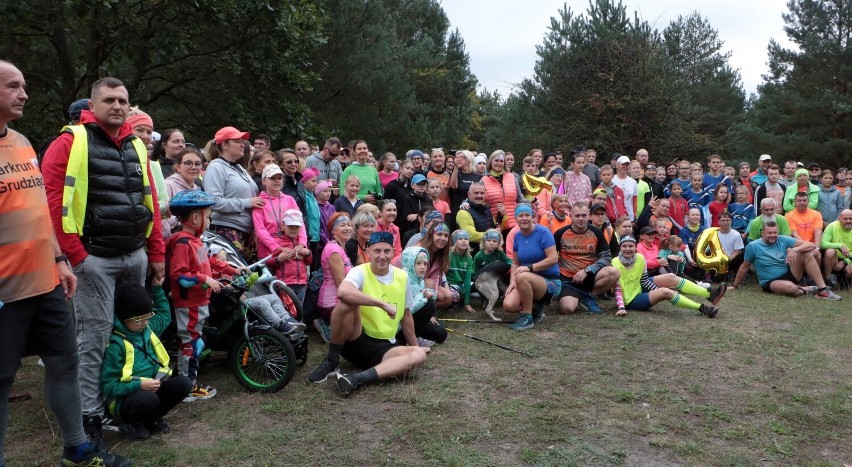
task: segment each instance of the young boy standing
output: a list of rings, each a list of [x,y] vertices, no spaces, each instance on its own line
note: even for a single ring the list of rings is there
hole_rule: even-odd
[[[198,356],[204,343],[200,339],[201,333],[209,318],[209,304],[211,292],[218,292],[221,288],[221,284],[212,277],[208,251],[200,239],[202,233],[209,227],[211,208],[215,203],[212,197],[205,192],[187,190],[176,194],[169,203],[170,211],[179,218],[181,230],[170,237],[167,248],[170,259],[168,275],[170,280],[178,334],[181,340],[178,358],[178,367],[180,374],[186,375],[193,384],[191,392],[183,401],[189,402],[213,398],[216,394],[215,388],[197,384]]]

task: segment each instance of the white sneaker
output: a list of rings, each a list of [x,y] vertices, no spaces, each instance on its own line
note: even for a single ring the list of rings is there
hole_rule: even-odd
[[[710,290],[712,286],[709,282],[696,281],[696,284],[701,287],[705,289]]]

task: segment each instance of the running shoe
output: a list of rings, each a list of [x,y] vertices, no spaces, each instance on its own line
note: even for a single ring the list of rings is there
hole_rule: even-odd
[[[163,418],[157,418],[152,421],[145,423],[145,428],[152,434],[161,433],[166,434],[170,432],[170,427],[167,423]]]
[[[726,292],[727,286],[726,282],[721,282],[717,287],[711,289],[710,295],[708,301],[714,305],[717,305]]]
[[[534,324],[538,324],[542,323],[546,315],[542,312],[533,315],[533,320]]]
[[[351,378],[351,375],[336,373],[336,386],[341,396],[345,398],[349,396],[357,387]]]
[[[330,324],[321,318],[314,319],[314,326],[317,330],[319,332],[320,336],[325,343],[330,343],[331,333]]]
[[[833,301],[839,301],[843,299],[829,288],[827,287],[816,293],[816,297],[825,299]]]
[[[519,318],[512,324],[508,326],[514,330],[521,331],[526,330],[532,328],[535,324],[533,318],[531,314],[521,314]]]
[[[421,347],[431,347],[435,345],[435,341],[434,341],[420,337],[417,337],[418,346]]]
[[[715,318],[718,312],[718,308],[709,305],[703,304],[701,304],[699,310],[701,313],[709,318]]]
[[[76,462],[67,457],[63,457],[59,466],[66,467],[129,467],[133,462],[128,458],[121,456],[109,454],[108,452],[92,451]]]
[[[184,398],[183,402],[188,403],[193,402],[199,400],[206,400],[214,397],[217,393],[216,389],[209,386],[204,385],[200,385],[196,383],[189,394],[186,398]]]
[[[150,438],[151,434],[147,428],[141,423],[124,423],[119,426],[120,433],[126,438],[133,440],[145,440]]]
[[[602,314],[603,311],[598,304],[595,298],[581,298],[578,303],[588,312],[594,314]]]
[[[314,371],[309,374],[308,379],[310,382],[319,383],[326,381],[329,376],[337,374],[339,370],[339,364],[326,358],[322,362]]]
[[[818,292],[818,287],[816,286],[800,286],[799,288],[807,295],[816,295]]]

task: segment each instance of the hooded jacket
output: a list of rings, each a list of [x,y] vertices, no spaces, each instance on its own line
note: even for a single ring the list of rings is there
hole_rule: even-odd
[[[426,287],[424,278],[417,275],[414,269],[417,256],[422,253],[426,255],[427,263],[428,261],[428,252],[425,248],[418,246],[414,246],[404,249],[401,255],[401,267],[408,275],[408,291],[413,300],[413,304],[410,310],[412,314],[417,312],[428,302],[423,293]]]
[[[818,193],[818,202],[817,209],[820,213],[825,224],[828,224],[838,219],[840,213],[844,208],[844,201],[840,191],[833,186],[827,189],[820,185],[820,190]]]
[[[260,208],[253,208],[252,213],[253,225],[257,240],[257,254],[259,258],[264,258],[281,246],[280,240],[284,228],[282,224],[284,213],[290,209],[300,209],[292,196],[281,193],[276,197],[271,197],[267,192],[262,192],[259,196],[264,202],[264,206]],[[300,229],[297,243],[308,246],[306,229]]]
[[[113,414],[118,416],[121,402],[125,397],[141,390],[141,382],[145,379],[153,379],[161,367],[169,367],[168,354],[165,361],[158,361],[157,350],[152,339],[152,334],[158,336],[169,326],[171,319],[169,305],[162,287],[153,285],[152,290],[155,315],[150,319],[146,328],[139,332],[130,332],[118,318],[114,318],[112,335],[104,355],[101,380],[104,399],[109,403]],[[125,341],[131,344],[134,354],[127,356]],[[132,365],[132,371],[129,379],[125,372],[125,365]]]

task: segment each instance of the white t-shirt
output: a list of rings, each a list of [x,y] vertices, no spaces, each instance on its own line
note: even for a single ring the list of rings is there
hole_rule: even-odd
[[[363,291],[364,278],[364,274],[361,268],[353,267],[347,274],[344,280],[349,282],[356,286],[359,291]],[[378,282],[385,285],[388,285],[392,283],[394,278],[394,271],[398,269],[398,268],[391,266],[387,275],[375,275]],[[405,308],[410,310],[413,305],[413,298],[407,286],[406,288],[405,297]]]
[[[736,230],[732,230],[726,234],[719,231],[717,232],[721,246],[726,255],[729,256],[736,251],[744,249],[744,244],[741,235]]]
[[[634,212],[633,202],[638,192],[638,185],[636,180],[628,176],[623,179],[616,175],[612,178],[612,183],[621,188],[624,194],[624,201],[627,212],[631,220],[635,220],[636,216]]]

